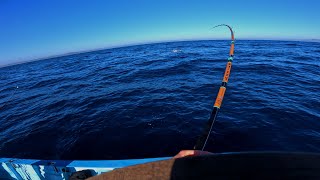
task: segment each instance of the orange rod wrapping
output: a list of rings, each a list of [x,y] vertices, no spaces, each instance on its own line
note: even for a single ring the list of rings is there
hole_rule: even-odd
[[[223,82],[228,82],[228,77],[229,79],[232,64],[232,62],[228,62],[226,67],[223,79]]]
[[[218,94],[218,95],[215,102],[214,107],[220,108],[220,107],[222,103],[223,99],[226,89],[225,87],[220,87]]]
[[[229,55],[232,56],[234,55],[234,44],[232,42],[230,49],[230,51]]]

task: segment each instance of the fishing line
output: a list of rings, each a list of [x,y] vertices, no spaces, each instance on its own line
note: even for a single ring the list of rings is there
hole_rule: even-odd
[[[194,147],[195,150],[204,150],[205,147],[210,135],[214,123],[219,109],[220,109],[226,90],[226,88],[230,74],[234,53],[234,45],[235,41],[234,37],[234,33],[232,29],[229,25],[224,24],[220,24],[220,25],[215,26],[211,29],[223,26],[224,26],[228,27],[231,33],[231,42],[228,60],[223,78],[222,83],[221,85],[217,96],[209,119],[204,129],[203,134],[199,137],[197,142],[195,146]]]

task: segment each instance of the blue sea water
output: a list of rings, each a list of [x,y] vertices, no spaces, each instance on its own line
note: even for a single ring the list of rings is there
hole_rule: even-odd
[[[230,41],[186,41],[132,46],[110,49],[59,57],[0,68],[0,157],[34,158],[43,159],[121,159],[172,156],[182,149],[192,149],[196,141],[208,119],[222,79],[228,56]],[[320,42],[272,41],[246,41],[238,40],[235,46],[235,57],[225,97],[211,136],[205,150],[213,152],[258,151],[266,150],[320,152],[320,63],[318,58],[320,54]]]

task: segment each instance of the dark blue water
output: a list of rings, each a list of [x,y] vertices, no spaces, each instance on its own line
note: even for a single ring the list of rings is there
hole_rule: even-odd
[[[45,159],[118,159],[172,156],[182,149],[192,149],[209,116],[222,79],[229,49],[229,41],[196,41],[153,44],[110,49],[55,58],[6,67],[0,69],[0,157],[36,158]],[[240,41],[236,42],[235,57],[226,94],[206,150],[216,152],[268,150],[320,152],[320,70],[320,43],[312,42],[260,41]]]

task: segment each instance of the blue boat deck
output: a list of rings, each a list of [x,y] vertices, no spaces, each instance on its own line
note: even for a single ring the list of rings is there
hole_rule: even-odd
[[[68,180],[72,173],[82,170],[89,170],[95,175],[110,171],[114,169],[133,165],[146,163],[156,161],[169,159],[171,157],[164,157],[160,158],[135,159],[123,160],[92,160],[88,161],[84,160],[46,160],[24,159],[4,158],[0,158],[0,164],[1,162],[0,171],[0,177],[6,179],[23,179],[42,180],[40,179]]]

